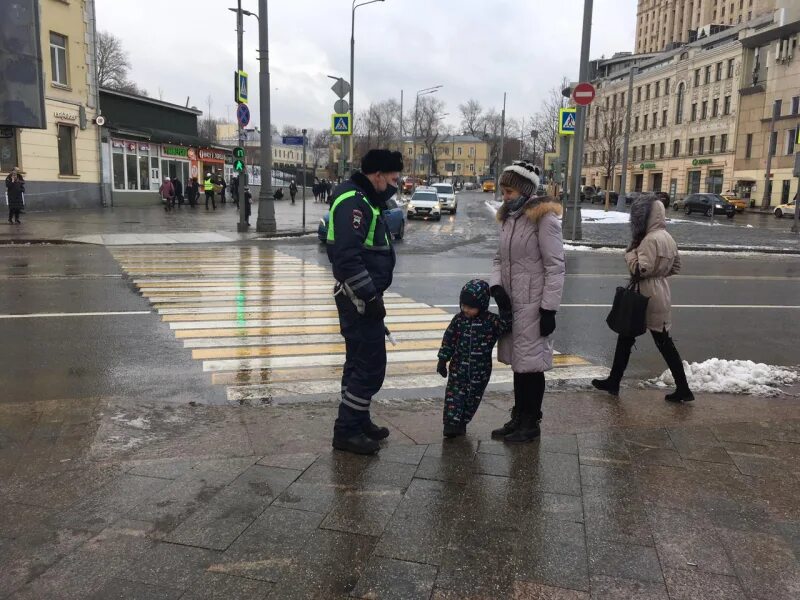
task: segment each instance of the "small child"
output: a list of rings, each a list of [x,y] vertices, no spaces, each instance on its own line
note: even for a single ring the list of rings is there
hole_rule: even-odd
[[[500,316],[489,311],[490,296],[489,285],[485,280],[473,279],[464,286],[460,295],[460,312],[454,316],[444,335],[438,357],[437,372],[443,377],[448,377],[443,415],[444,427],[443,434],[446,439],[465,435],[467,425],[475,415],[491,376],[493,359],[492,354],[493,348],[500,337],[511,330],[512,320],[511,306],[506,297],[501,300],[503,306],[498,305]]]

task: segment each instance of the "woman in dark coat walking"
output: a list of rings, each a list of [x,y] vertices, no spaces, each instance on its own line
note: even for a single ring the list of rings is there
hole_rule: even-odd
[[[24,190],[25,192],[24,179],[16,166],[6,178],[6,190],[9,210],[8,223],[14,222],[20,224],[21,222],[19,217],[21,212],[24,207]]]

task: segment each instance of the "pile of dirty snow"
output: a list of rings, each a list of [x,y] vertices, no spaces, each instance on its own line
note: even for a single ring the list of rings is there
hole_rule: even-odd
[[[800,380],[800,375],[797,371],[781,367],[745,360],[728,360],[713,358],[700,363],[684,363],[689,385],[694,392],[745,394],[764,396],[773,396],[782,393],[778,386],[792,384]],[[674,387],[675,383],[670,371],[666,370],[660,377],[648,381],[648,383],[660,387]]]

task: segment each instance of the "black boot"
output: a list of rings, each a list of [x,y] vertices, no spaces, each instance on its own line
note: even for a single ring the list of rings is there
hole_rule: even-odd
[[[453,438],[462,436],[466,434],[466,425],[461,423],[449,423],[444,425],[443,430],[443,436],[446,438]]]
[[[491,434],[491,438],[503,438],[516,430],[519,424],[520,418],[519,413],[515,405],[511,410],[511,416],[509,421],[508,421],[501,427],[492,431]]]
[[[654,331],[653,336],[657,346],[672,374],[676,385],[676,391],[665,396],[666,401],[679,403],[693,401],[694,396],[689,387],[681,357],[672,339],[667,332],[655,333]]]
[[[619,336],[617,342],[611,370],[608,379],[595,379],[591,382],[594,387],[599,390],[605,391],[614,396],[618,396],[620,383],[628,364],[632,348],[635,342],[635,338],[626,338]]]
[[[532,441],[540,436],[540,429],[537,415],[529,413],[521,415],[517,428],[514,431],[503,438],[505,442],[512,443],[526,443]]]
[[[389,429],[385,427],[380,427],[373,422],[368,418],[364,423],[362,427],[362,431],[369,439],[377,441],[385,439],[390,435]]]
[[[333,448],[342,451],[350,452],[355,454],[366,455],[374,454],[380,450],[380,445],[378,441],[369,438],[363,432],[355,434],[349,437],[339,434],[335,432],[332,443]]]

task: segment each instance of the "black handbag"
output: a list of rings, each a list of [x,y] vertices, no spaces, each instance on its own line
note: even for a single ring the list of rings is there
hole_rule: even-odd
[[[639,281],[632,278],[627,287],[617,287],[612,307],[607,317],[606,321],[611,330],[623,337],[637,337],[647,332],[646,315],[649,298],[640,293]]]

